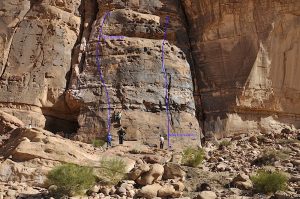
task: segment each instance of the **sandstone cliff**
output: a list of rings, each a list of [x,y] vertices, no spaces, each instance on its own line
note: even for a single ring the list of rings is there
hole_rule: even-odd
[[[261,131],[280,130],[285,123],[291,127],[299,128],[300,100],[299,102],[300,85],[296,79],[300,75],[299,64],[299,57],[300,19],[299,15],[300,7],[300,2],[296,0],[281,1],[277,0],[257,0],[231,1],[205,0],[201,1],[183,0],[185,11],[188,19],[192,53],[195,64],[196,96],[201,96],[201,104],[198,99],[197,107],[202,107],[205,116],[199,120],[205,120],[205,131],[226,132]]]
[[[99,78],[96,63],[96,48],[100,25],[104,15],[108,11],[112,12],[104,24],[103,31],[105,35],[122,35],[126,38],[119,40],[100,40],[100,49],[102,68],[111,99],[111,106],[116,110],[123,110],[122,126],[126,126],[131,137],[156,142],[158,134],[166,132],[166,121],[164,87],[164,78],[161,68],[161,48],[166,15],[171,17],[165,47],[165,63],[169,81],[170,110],[172,133],[200,133],[199,122],[204,131],[221,132],[233,132],[279,130],[287,125],[292,128],[299,128],[300,123],[299,119],[300,109],[298,76],[300,72],[298,65],[299,57],[299,18],[300,2],[296,0],[281,1],[277,0],[200,0],[129,0],[125,1],[113,0],[54,0],[28,1],[6,0],[0,2],[0,107],[2,111],[12,114],[25,123],[44,128],[53,132],[77,133],[76,139],[88,140],[96,136],[105,137],[107,122],[107,102],[104,89]],[[112,132],[116,133],[117,127],[113,123]],[[175,138],[189,142],[191,138]]]

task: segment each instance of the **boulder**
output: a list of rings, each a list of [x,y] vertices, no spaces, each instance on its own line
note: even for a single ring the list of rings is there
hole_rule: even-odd
[[[300,175],[293,175],[292,177],[291,175],[290,182],[300,182]]]
[[[176,182],[172,183],[172,184],[176,191],[178,191],[182,192],[185,188],[184,182],[183,184],[181,181]]]
[[[175,163],[169,162],[170,163],[166,163],[164,167],[165,173],[164,171],[163,178],[164,180],[171,179],[177,179],[175,178],[183,179],[184,181],[186,173],[183,171],[180,165]]]
[[[223,162],[219,163],[216,167],[216,170],[222,172],[227,170],[228,169],[228,165],[225,163],[221,163]]]
[[[239,196],[239,194],[240,196],[242,192],[243,191],[237,188],[229,188],[230,192],[232,192],[234,194]]]
[[[17,194],[17,191],[15,190],[11,190],[11,189],[7,191],[6,195],[10,197],[11,198],[15,198]]]
[[[294,199],[294,197],[287,193],[283,191],[277,191],[274,195],[275,199]]]
[[[121,186],[122,187],[118,187],[117,189],[117,193],[121,196],[122,196],[126,195],[127,191],[126,188],[125,188]]]
[[[48,192],[51,194],[55,194],[57,192],[58,188],[56,185],[50,185],[48,188]]]
[[[143,158],[143,160],[147,163],[153,164],[158,163],[163,163],[163,158],[161,156],[155,155],[145,155]]]
[[[293,160],[291,161],[293,165],[298,166],[300,166],[300,159],[295,159],[297,160]]]
[[[193,199],[216,199],[217,197],[218,196],[214,193],[216,192],[210,191],[204,191],[200,193]]]
[[[135,190],[129,190],[127,193],[127,197],[132,198],[134,197],[136,193]]]
[[[7,113],[0,110],[0,135],[5,133],[13,129],[24,126],[24,123],[16,117],[12,115]]]
[[[158,195],[156,196],[161,197],[171,197],[175,194],[176,190],[175,189],[172,185],[168,184],[165,185],[163,185],[158,191]]]
[[[128,173],[135,167],[136,161],[132,159],[126,157],[122,159],[124,160],[122,161],[124,161],[126,165],[125,169],[125,173]]]
[[[88,196],[92,196],[94,193],[98,193],[100,190],[100,186],[99,185],[95,185],[92,187],[88,190],[87,191],[86,193]]]
[[[245,174],[241,173],[242,174],[239,174],[231,181],[236,182],[240,181],[244,182],[250,180],[249,176]]]
[[[106,186],[102,186],[99,191],[105,195],[106,196],[108,196],[110,194],[111,190],[110,188]]]
[[[150,170],[150,166],[148,164],[142,163],[137,165],[131,170],[131,171],[128,175],[129,179],[134,180],[138,179],[142,174],[149,171]]]
[[[245,190],[249,190],[253,188],[253,184],[248,175],[241,173],[242,174],[237,174],[239,175],[235,177],[232,181],[233,186],[234,186],[240,189]]]
[[[157,184],[153,184],[151,185],[147,185],[143,187],[137,192],[137,196],[149,199],[151,199],[155,197],[157,197],[158,189],[159,191],[162,187],[161,185]]]
[[[138,184],[143,185],[147,185],[151,184],[155,181],[161,180],[164,172],[164,167],[162,165],[158,164],[154,164],[150,166],[150,170],[147,172],[142,174],[136,181]]]
[[[136,183],[125,182],[127,181],[123,182],[120,186],[120,187],[124,188],[128,191],[134,189],[134,186],[132,186]]]
[[[242,181],[235,182],[235,187],[236,187],[243,190],[249,190],[253,188],[253,184],[252,181],[248,180],[250,181],[240,182]]]

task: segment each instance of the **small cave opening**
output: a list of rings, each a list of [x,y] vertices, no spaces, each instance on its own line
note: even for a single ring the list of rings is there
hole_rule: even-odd
[[[51,116],[45,116],[46,120],[44,129],[47,130],[55,134],[58,134],[66,138],[68,138],[70,139],[76,135],[77,131],[79,128],[79,124],[78,122],[73,120],[69,120],[58,118]]]

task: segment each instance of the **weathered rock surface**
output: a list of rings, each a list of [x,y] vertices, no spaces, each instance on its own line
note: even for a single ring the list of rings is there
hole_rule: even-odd
[[[185,177],[186,173],[184,172],[179,164],[168,162],[170,163],[165,164],[164,167],[164,171],[163,178],[166,179],[185,179]]]
[[[300,24],[299,19],[300,1],[258,0],[233,1],[229,0],[220,1],[212,0],[195,1],[191,0],[182,0],[189,25],[189,35],[191,43],[192,54],[195,65],[196,96],[201,95],[201,99],[197,97],[195,98],[197,109],[205,111],[200,120],[205,120],[203,128],[207,131],[233,133],[238,133],[246,130],[254,132],[261,131],[280,131],[286,125],[290,128],[300,128],[300,102],[299,98],[300,90],[300,85],[297,81],[300,74],[298,64],[300,60],[299,54]]]
[[[158,192],[162,187],[161,185],[157,184],[153,184],[151,185],[147,185],[141,188],[137,194],[140,198],[141,197],[149,199],[156,197]]]
[[[16,117],[15,117],[12,115],[6,113],[2,111],[0,111],[0,147],[10,138],[11,134],[12,131],[17,128],[20,127],[24,126],[24,123]]]
[[[22,127],[24,124],[23,122],[16,117],[13,116],[2,111],[0,111],[0,134],[3,134],[18,127]]]
[[[195,133],[194,142],[199,141],[199,125],[195,115],[195,105],[193,97],[193,86],[190,68],[191,58],[189,54],[189,39],[185,28],[186,22],[183,11],[179,1],[167,0],[150,1],[146,0],[137,1],[133,0],[126,2],[115,0],[98,1],[94,0],[49,1],[24,1],[9,0],[1,2],[0,21],[1,30],[0,39],[0,109],[16,116],[26,124],[31,123],[35,126],[42,127],[53,132],[78,133],[76,138],[87,141],[96,136],[104,137],[107,130],[107,120],[108,102],[97,71],[96,56],[96,48],[100,25],[106,12],[111,12],[103,26],[103,35],[124,35],[125,39],[101,39],[100,44],[101,66],[110,98],[110,105],[117,110],[123,110],[122,126],[128,127],[131,140],[141,139],[156,143],[157,137],[160,133],[166,133],[166,124],[165,81],[161,66],[162,48],[165,20],[165,15],[170,17],[164,48],[164,58],[167,74],[169,103],[172,133]],[[173,141],[190,142],[191,138],[173,137]],[[112,124],[112,134],[116,133],[116,125]]]
[[[66,87],[69,80],[69,73],[71,65],[72,50],[75,43],[79,36],[80,32],[81,19],[79,9],[81,0],[61,1],[49,1],[7,0],[0,3],[0,77],[0,109],[17,117],[26,124],[32,123],[35,126],[42,127],[55,132],[61,131],[74,132],[77,116],[66,104],[64,98]]]
[[[5,182],[9,181],[26,182],[29,184],[38,185],[43,185],[47,172],[53,167],[62,163],[73,163],[81,165],[98,166],[102,154],[100,149],[97,149],[88,144],[72,141],[53,134],[50,132],[36,128],[28,129],[30,128],[17,128],[12,132],[9,140],[1,147],[0,154],[4,159],[0,161],[0,181]]]
[[[153,184],[153,182],[160,180],[161,180],[164,172],[164,167],[162,165],[158,164],[154,164],[150,166],[150,170],[142,174],[138,180],[137,179],[138,184],[143,185]]]
[[[190,67],[184,52],[187,47],[188,36],[184,26],[183,12],[176,1],[144,1],[130,1],[129,7],[119,1],[100,1],[99,6],[99,12],[87,41],[85,62],[82,66],[83,70],[78,77],[79,81],[77,85],[78,91],[77,95],[84,101],[79,114],[79,121],[80,127],[78,136],[83,138],[90,136],[87,131],[91,133],[105,132],[107,123],[107,102],[105,90],[102,86],[97,72],[96,55],[97,41],[101,24],[105,13],[111,11],[103,26],[103,34],[108,35],[122,35],[126,38],[116,40],[104,39],[100,40],[101,66],[110,97],[110,102],[115,111],[123,110],[122,126],[129,127],[128,131],[138,132],[140,138],[157,143],[157,135],[167,132],[166,125],[164,77],[161,66],[162,46],[165,20],[165,16],[169,15],[171,19],[168,30],[167,39],[164,48],[165,58],[165,66],[168,74],[169,92],[171,116],[172,133],[199,133],[199,126],[195,116],[195,108],[193,98],[193,88]],[[190,142],[190,138],[175,138],[170,139]],[[116,133],[117,123],[112,123],[112,134]],[[90,124],[96,125],[91,129]],[[199,140],[199,135],[194,138]]]
[[[214,192],[210,191],[204,191],[202,192],[196,197],[193,199],[216,199],[217,197],[217,196]]]

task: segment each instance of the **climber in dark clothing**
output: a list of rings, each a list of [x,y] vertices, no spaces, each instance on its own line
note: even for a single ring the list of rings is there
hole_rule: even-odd
[[[118,132],[119,140],[119,144],[123,144],[123,143],[126,133],[123,127],[122,126]]]
[[[119,124],[117,125],[121,125],[122,114],[119,110],[116,114],[115,112],[115,118],[114,118],[117,123]]]

